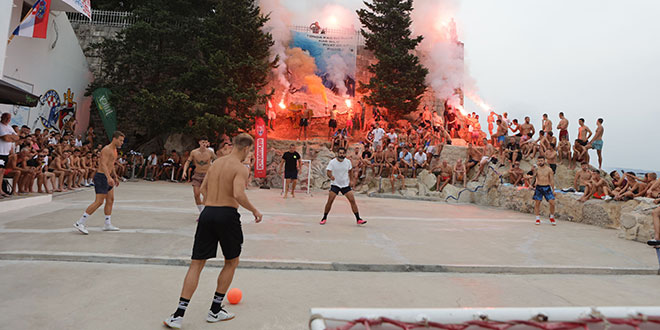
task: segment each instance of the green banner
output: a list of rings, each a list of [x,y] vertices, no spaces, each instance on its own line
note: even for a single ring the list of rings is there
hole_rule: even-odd
[[[112,140],[112,134],[116,131],[117,119],[115,109],[111,106],[110,101],[111,91],[106,88],[97,88],[92,94],[96,105],[99,111],[108,139]]]

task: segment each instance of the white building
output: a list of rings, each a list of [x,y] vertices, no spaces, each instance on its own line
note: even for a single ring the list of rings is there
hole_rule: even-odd
[[[0,77],[5,81],[41,97],[40,104],[32,108],[0,104],[0,112],[13,112],[12,124],[28,126],[33,129],[38,128],[60,129],[64,123],[74,117],[77,121],[77,134],[83,133],[88,125],[92,98],[84,96],[88,85],[93,79],[89,66],[65,12],[76,12],[75,8],[68,4],[76,0],[51,0],[47,39],[30,38],[16,36],[8,45],[6,41],[0,42]],[[35,0],[0,0],[0,33],[9,38],[22,19],[22,15],[34,4]]]

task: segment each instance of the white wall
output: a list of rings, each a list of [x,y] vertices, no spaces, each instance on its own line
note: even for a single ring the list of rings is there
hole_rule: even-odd
[[[89,120],[89,110],[91,103],[91,97],[84,97],[85,90],[93,78],[77,38],[64,12],[51,11],[49,19],[48,34],[47,39],[41,39],[21,37],[15,37],[6,49],[6,57],[3,68],[3,79],[18,86],[26,89],[36,95],[45,95],[49,90],[54,90],[59,97],[60,104],[65,105],[65,95],[69,89],[73,95],[78,125],[77,133],[82,133],[87,127]],[[33,108],[17,107],[6,105],[0,105],[0,112],[14,112],[12,123],[20,125],[27,125],[33,128],[44,128],[41,118],[45,118],[46,123],[50,116],[52,103],[46,103]],[[12,0],[17,6],[13,8],[9,26],[15,27],[20,23],[21,6],[22,0]],[[0,0],[3,3],[8,1]]]
[[[4,0],[0,0],[0,36],[7,36],[7,39],[12,32],[10,29],[10,24],[12,13],[13,1]],[[5,61],[6,52],[7,44],[5,38],[0,44],[0,76],[1,78]]]

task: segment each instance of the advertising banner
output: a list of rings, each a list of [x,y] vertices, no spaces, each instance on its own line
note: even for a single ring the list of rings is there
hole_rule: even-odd
[[[109,89],[105,88],[100,88],[95,90],[92,94],[96,105],[98,109],[107,135],[109,140],[112,140],[112,134],[116,131],[116,127],[117,123],[116,113],[114,109],[110,103],[110,99],[111,93]]]
[[[254,174],[255,178],[266,178],[266,169],[267,147],[267,133],[266,124],[263,118],[257,117],[255,121],[255,131],[256,135],[255,140],[255,145],[254,149],[255,153],[255,159]]]

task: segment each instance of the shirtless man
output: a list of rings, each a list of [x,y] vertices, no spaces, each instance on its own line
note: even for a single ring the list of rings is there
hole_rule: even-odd
[[[488,144],[486,139],[484,139],[484,143],[483,152],[481,158],[479,162],[479,169],[477,173],[473,178],[471,181],[476,181],[479,177],[484,171],[486,167],[496,153],[496,149],[490,144]]]
[[[454,186],[458,180],[463,182],[463,187],[466,187],[467,181],[467,173],[465,165],[460,158],[458,159],[457,159],[456,163],[453,169],[452,182]]]
[[[602,199],[610,194],[608,183],[604,179],[600,177],[599,171],[595,169],[591,171],[591,178],[587,186],[584,196],[577,201],[581,202],[585,202],[591,198]]]
[[[596,121],[597,128],[591,139],[588,146],[596,150],[598,158],[599,169],[602,169],[602,156],[603,140],[602,140],[604,129],[602,125],[604,119],[600,118]]]
[[[209,144],[207,137],[202,137],[198,140],[199,148],[192,150],[189,157],[186,161],[184,165],[182,180],[186,180],[187,170],[192,162],[195,167],[195,171],[192,177],[192,183],[195,202],[200,214],[204,208],[204,205],[200,196],[201,192],[201,187],[207,172],[212,163],[216,158],[215,153],[208,148]],[[247,175],[245,179],[247,180]]]
[[[508,129],[507,123],[500,119],[496,120],[497,126],[497,132],[495,136],[497,139],[496,145],[498,146],[504,144],[506,140],[508,132],[509,127]]]
[[[298,138],[299,141],[301,136],[302,135],[304,140],[307,140],[308,128],[311,122],[312,114],[313,114],[313,110],[309,109],[307,104],[306,101],[303,105],[303,108],[301,112],[301,116],[299,124],[300,128]]]
[[[651,186],[655,182],[657,178],[657,174],[653,172],[647,174],[646,172],[644,180],[637,180],[636,175],[631,178],[636,181],[632,182],[628,190],[622,194],[621,194],[614,199],[623,201],[633,199],[636,197],[644,197]]]
[[[522,169],[520,169],[519,165],[521,164],[517,161],[516,161],[511,164],[511,167],[509,171],[509,181],[512,185],[517,186],[522,184],[523,180],[523,173]]]
[[[542,126],[542,130],[546,132],[546,133],[551,132],[552,132],[552,123],[547,114],[543,114]]]
[[[59,189],[66,191],[73,188],[72,186],[73,176],[73,171],[65,166],[65,159],[61,154],[57,154],[53,154],[52,166],[56,172],[62,173],[60,176]],[[66,186],[63,185],[66,181]]]
[[[580,126],[578,130],[578,137],[577,141],[579,141],[580,145],[585,146],[587,146],[589,140],[592,134],[591,130],[584,124],[584,120],[585,119],[581,118],[579,120],[579,124]]]
[[[538,167],[536,169],[534,173],[536,184],[535,193],[532,199],[535,201],[535,205],[534,209],[536,217],[535,225],[541,225],[540,216],[540,205],[544,197],[549,202],[550,208],[550,222],[553,226],[557,224],[554,218],[555,204],[554,190],[555,186],[554,178],[554,174],[548,165],[546,166],[544,155],[539,155],[537,162]]]
[[[466,170],[466,174],[475,166],[478,164],[482,156],[482,152],[477,148],[474,148],[473,144],[469,143],[468,142],[467,157],[466,163],[467,167]]]
[[[234,274],[239,262],[239,257],[242,249],[243,235],[238,207],[239,205],[245,208],[253,214],[257,224],[262,221],[262,215],[251,203],[245,193],[245,188],[248,175],[248,170],[242,163],[250,152],[254,139],[246,133],[242,133],[233,138],[234,148],[230,154],[219,159],[205,169],[205,177],[200,189],[203,196],[205,207],[200,215],[195,235],[190,266],[186,275],[176,311],[163,322],[167,327],[180,329],[186,309],[197,287],[201,272],[207,260],[216,257],[219,242],[224,258],[224,265],[218,277],[215,293],[210,310],[207,315],[207,322],[215,322],[231,320],[236,316],[225,310],[223,305],[223,301],[233,279]]]
[[[524,123],[520,125],[520,132],[522,136],[525,136],[529,134],[530,133],[532,134],[532,138],[536,132],[534,127],[533,124],[530,123],[530,116],[529,118],[528,116],[524,118],[525,122]]]
[[[380,177],[383,168],[387,167],[387,164],[385,160],[385,154],[383,150],[383,147],[379,145],[374,153],[373,157],[373,161],[372,170],[375,174],[376,177]]]
[[[350,172],[350,185],[351,187],[355,187],[357,185],[359,177],[360,171],[359,171],[361,163],[361,156],[358,148],[354,148],[354,153],[348,156],[348,158],[350,161],[353,169],[354,170]]]
[[[119,185],[119,181],[115,172],[114,164],[117,158],[117,149],[121,147],[124,141],[124,134],[119,131],[115,131],[112,136],[112,141],[101,150],[101,157],[97,171],[94,177],[94,185],[96,196],[95,200],[85,211],[82,216],[73,226],[84,235],[89,234],[86,224],[88,217],[96,211],[105,202],[104,210],[105,218],[104,231],[117,231],[120,229],[112,225],[111,220],[111,215],[114,199],[114,187]]]
[[[583,146],[579,139],[577,140],[576,140],[573,146],[573,156],[571,165],[571,169],[575,168],[575,164],[579,162],[585,162],[589,163],[590,158],[589,156],[587,147]]]
[[[433,169],[433,171],[440,170],[440,173],[437,177],[436,184],[436,191],[441,192],[448,183],[452,181],[453,171],[452,167],[448,163],[445,158],[438,167]]]
[[[660,179],[658,179],[654,182],[649,184],[645,197],[650,198],[660,198]]]
[[[545,156],[547,164],[548,164],[553,171],[553,174],[556,174],[557,164],[557,150],[555,149],[555,145],[554,143],[550,143],[549,147],[545,149],[545,150],[543,154]]]
[[[396,164],[397,160],[397,154],[394,145],[390,144],[384,152],[385,163],[386,163],[388,167],[394,166]]]
[[[336,104],[334,104],[330,113],[330,118],[328,124],[328,129],[329,127],[328,134],[328,140],[332,140],[331,139],[333,133],[337,128],[337,122],[336,118],[337,112],[337,108]],[[326,106],[326,110],[327,112],[327,108]]]
[[[569,140],[568,128],[569,122],[565,117],[563,112],[560,112],[559,115],[560,121],[557,126],[557,128],[560,132],[559,137],[560,141],[564,138],[567,140]]]
[[[589,170],[589,166],[587,162],[582,162],[581,165],[581,169],[577,171],[575,176],[573,185],[576,191],[579,192],[585,192],[587,185],[589,182],[591,175],[590,171]]]

